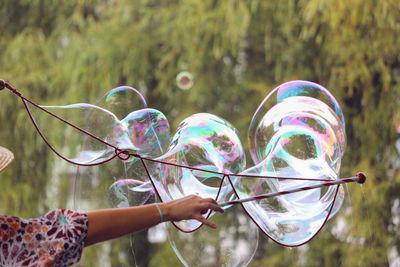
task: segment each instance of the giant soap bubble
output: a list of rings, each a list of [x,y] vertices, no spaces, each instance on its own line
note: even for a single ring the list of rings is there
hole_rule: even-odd
[[[330,180],[338,179],[343,151],[345,147],[345,131],[342,111],[333,96],[323,87],[314,83],[303,81],[292,81],[284,84],[276,88],[264,99],[254,115],[249,130],[249,139],[251,156],[256,165],[240,174],[249,176],[243,177],[235,184],[236,191],[240,198],[275,192],[287,191],[292,189],[314,185]],[[316,189],[280,196],[273,198],[247,202],[242,205],[264,233],[278,243],[287,246],[297,246],[309,241],[321,228],[327,220],[328,216],[332,216],[340,207],[343,201],[343,191],[342,187],[337,193],[337,187],[330,187],[326,189]],[[279,179],[256,178],[260,176],[282,177]]]
[[[113,132],[108,135],[105,140],[113,145],[116,142],[118,149],[127,151],[138,154],[144,157],[153,157],[161,155],[170,142],[169,125],[165,116],[158,110],[147,108],[147,104],[143,96],[134,88],[124,86],[109,90],[97,104],[106,110],[113,113],[118,118],[123,118],[119,123],[124,127],[114,128]],[[138,159],[132,156],[129,160],[122,161],[118,160],[113,161],[106,165],[109,170],[111,165],[118,165],[120,168],[112,168],[116,170],[110,177],[109,188],[107,193],[107,197],[112,207],[134,206],[143,204],[148,201],[154,194],[153,189],[145,173],[142,168],[136,169],[136,172],[129,171],[131,167]],[[87,182],[80,178],[85,176],[84,171],[88,169],[81,169],[78,183],[82,185],[79,189],[83,192],[89,192],[94,189],[86,187]],[[89,126],[94,123],[93,114],[86,119]],[[98,173],[109,173],[102,168],[102,164]],[[141,169],[143,173],[138,173]],[[81,201],[85,197],[81,196]],[[92,129],[96,127],[91,126]]]
[[[214,198],[222,201],[226,200],[233,188],[226,182],[222,183],[224,175],[220,173],[237,173],[245,169],[245,155],[244,150],[235,129],[231,124],[215,115],[204,113],[199,114],[195,114],[187,118],[180,123],[168,150],[163,156],[156,158],[156,161],[146,161],[154,186],[162,201],[167,201],[180,198],[188,195],[195,194],[207,198]],[[181,228],[190,231],[195,229],[201,225],[197,220],[188,220],[188,221],[176,223]],[[187,166],[188,168],[180,166]]]
[[[340,156],[343,156],[346,142],[345,137],[345,124],[342,111],[337,101],[329,91],[320,85],[307,81],[292,81],[283,84],[272,90],[259,106],[252,118],[249,129],[249,143],[251,155],[253,160],[256,164],[263,160],[270,150],[266,148],[273,136],[275,129],[282,129],[278,123],[304,126],[310,128],[310,132],[317,134],[317,137],[321,137],[330,139],[333,138],[324,133],[324,128],[318,129],[312,124],[317,123],[321,117],[329,122],[330,126],[336,131],[338,148],[330,148],[336,150],[331,153],[337,153],[337,149],[340,149]],[[286,112],[287,119],[277,119],[272,123],[271,119],[266,120],[265,116],[269,110],[282,102],[282,107],[274,107],[274,112]],[[296,116],[297,121],[292,123],[290,113],[295,114],[298,112],[305,115]],[[284,107],[288,107],[290,104],[294,105],[289,112],[284,110]],[[293,98],[291,103],[283,103]],[[308,140],[298,140],[298,142],[305,141],[305,145]],[[332,119],[333,113],[338,117]],[[266,124],[270,122],[270,129]],[[301,107],[305,104],[305,110]],[[271,113],[270,117],[274,116]]]
[[[41,133],[50,146],[59,156],[73,164],[91,166],[107,162],[116,156],[116,149],[125,150],[145,156],[160,156],[169,143],[169,125],[165,116],[158,110],[147,108],[147,104],[142,102],[139,106],[132,105],[129,112],[123,113],[120,108],[113,107],[123,104],[115,99],[124,99],[125,103],[135,97],[141,99],[135,103],[141,102],[143,97],[137,91],[130,87],[121,87],[112,90],[104,96],[105,100],[96,105],[81,103],[63,106],[40,106],[53,114],[52,115],[28,103],[27,104],[34,119],[39,129],[52,129]],[[108,108],[118,111],[120,118]],[[59,116],[60,120],[53,116]]]
[[[142,95],[135,88],[124,86],[109,91],[96,105],[83,103],[61,106],[44,106],[38,107],[26,101],[26,103],[37,126],[38,130],[47,129],[39,132],[45,140],[58,155],[71,163],[82,166],[77,167],[74,186],[75,190],[75,207],[79,209],[84,208],[104,208],[103,201],[92,201],[88,199],[92,192],[98,192],[100,188],[110,188],[108,195],[112,203],[123,195],[128,198],[131,205],[140,205],[146,202],[153,194],[151,185],[146,175],[127,171],[137,158],[132,157],[128,160],[112,160],[117,156],[117,152],[124,150],[146,157],[155,157],[163,154],[170,142],[169,124],[165,116],[159,111],[148,107]],[[130,181],[125,183],[119,182],[119,180]],[[94,205],[87,205],[90,201]],[[41,108],[53,113],[50,114]],[[136,192],[132,189],[137,187]],[[89,169],[84,166],[91,166]]]
[[[244,151],[235,129],[231,124],[215,115],[204,113],[191,115],[180,123],[168,149],[165,154],[153,160],[148,158],[144,160],[146,168],[151,175],[151,179],[157,193],[163,202],[180,198],[191,194],[195,194],[204,197],[209,197],[223,201],[232,199],[232,185],[224,177],[224,173],[237,173],[245,169],[245,156]],[[239,207],[232,207],[224,214],[205,214],[206,217],[212,216],[212,220],[218,224],[217,230],[200,227],[201,223],[195,220],[190,220],[167,224],[168,238],[176,254],[183,264],[191,266],[243,266],[250,262],[256,250],[258,242],[258,229]],[[132,164],[130,171],[145,174],[140,164]],[[123,206],[126,202],[123,195],[119,204]],[[134,187],[134,191],[141,187]]]

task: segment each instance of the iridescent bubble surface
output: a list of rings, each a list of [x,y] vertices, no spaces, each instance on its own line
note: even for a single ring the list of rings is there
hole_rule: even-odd
[[[176,77],[176,83],[179,88],[183,90],[186,90],[191,89],[194,84],[194,77],[190,72],[184,71],[182,72],[180,72]]]
[[[338,179],[340,171],[341,159],[345,145],[345,133],[343,115],[337,102],[329,92],[321,86],[310,82],[302,81],[292,81],[284,84],[276,88],[264,99],[254,115],[249,130],[249,139],[251,156],[256,165],[241,173],[243,175],[255,176],[259,175],[277,177],[304,178],[294,180],[245,177],[238,179],[235,188],[240,198],[290,190],[320,184],[324,181],[312,181],[316,179],[333,180]],[[315,189],[284,195],[277,197],[247,202],[242,205],[264,233],[278,243],[287,246],[298,246],[308,241],[318,232],[325,222],[328,216],[333,216],[339,209],[344,199],[343,188],[340,188],[335,203],[336,186],[319,189]],[[329,215],[332,205],[333,209]]]
[[[212,229],[205,226],[201,227],[198,231],[191,233],[184,233],[175,228],[171,223],[167,223],[168,238],[173,249],[178,257],[185,266],[211,267],[218,266],[247,266],[253,258],[258,246],[258,239],[259,231],[257,227],[245,213],[241,207],[239,205],[232,207],[223,214],[218,213],[212,217],[211,221],[218,225],[217,229]]]
[[[60,156],[73,163],[80,165],[92,165],[103,163],[116,156],[115,148],[128,151],[146,157],[155,157],[163,154],[170,142],[169,124],[165,116],[158,110],[147,108],[147,104],[143,96],[135,88],[124,86],[109,91],[96,105],[81,103],[63,106],[41,106],[48,111],[87,132],[86,134],[34,106],[27,103],[39,129],[43,129],[42,133],[48,142]],[[121,167],[116,169],[109,177],[109,186],[118,179],[129,180],[139,180],[142,184],[129,185],[129,191],[131,195],[136,192],[135,196],[129,197],[131,205],[140,205],[147,201],[152,193],[147,175],[142,169],[130,171],[137,158],[132,157],[127,161],[123,161]],[[95,176],[100,176],[104,173],[108,173],[102,164],[97,167],[87,168],[78,168],[75,184],[75,190],[76,194],[75,201],[87,202],[86,196],[93,188],[92,184],[88,183],[82,179],[89,179],[96,180]],[[118,191],[112,189],[110,193],[118,194]],[[80,207],[80,203],[76,203],[75,207]],[[117,158],[111,161],[121,161]],[[147,188],[143,185],[147,181]],[[98,171],[93,174],[94,168]],[[85,175],[90,171],[91,175]],[[105,179],[101,178],[104,184]]]
[[[332,109],[324,103],[312,97],[298,96],[287,98],[279,102],[268,110],[268,111],[260,120],[252,138],[255,146],[253,158],[256,163],[260,162],[276,149],[276,146],[281,146],[287,155],[282,155],[282,159],[284,159],[292,157],[305,160],[319,158],[323,157],[330,167],[336,170],[340,170],[340,164],[342,153],[342,138],[344,130],[340,121]]]
[[[118,118],[122,118],[120,122],[125,126],[124,131],[124,135],[119,142],[118,148],[129,150],[142,156],[146,156],[153,157],[161,155],[168,146],[170,141],[170,132],[168,122],[164,114],[157,110],[153,109],[147,107],[147,103],[143,95],[137,89],[127,86],[121,86],[108,91],[101,99],[97,105],[113,113]]]
[[[337,212],[343,200],[343,191],[342,186],[334,204],[333,202],[336,192],[336,186],[332,186],[321,189],[313,189],[266,199],[259,200],[243,203],[244,208],[257,224],[263,232],[278,243],[287,246],[296,246],[304,243],[308,241],[320,230],[328,216],[331,205],[335,204],[333,213]],[[247,175],[258,175],[280,177],[326,179],[337,179],[336,173],[328,166],[317,160],[309,162],[300,160],[294,161],[291,165],[281,168],[279,162],[281,154],[269,157],[259,164],[241,173]],[[321,181],[297,180],[274,179],[249,177],[241,177],[236,184],[235,188],[240,198],[290,190],[322,183]]]
[[[115,156],[115,147],[145,156],[160,156],[168,146],[170,138],[168,121],[164,115],[158,110],[146,108],[147,104],[142,96],[136,89],[124,86],[109,91],[97,105],[83,103],[61,106],[40,106],[61,119],[59,119],[27,102],[26,103],[39,129],[46,140],[59,155],[73,163],[81,165],[92,165],[104,162]],[[81,128],[85,133],[80,131]],[[73,125],[79,128],[74,128]]]
[[[127,86],[121,86],[113,89],[107,92],[101,99],[97,105],[102,107],[108,110],[113,113],[119,118],[124,118],[128,114],[133,111],[144,108],[148,107],[147,103],[144,97],[137,89]]]
[[[62,156],[73,163],[80,164],[97,164],[111,159],[115,154],[113,148],[94,138],[61,121],[38,108],[33,106],[29,106],[33,118],[49,144]],[[42,107],[63,119],[105,141],[112,139],[115,140],[112,145],[118,145],[118,140],[123,140],[123,136],[126,131],[126,127],[122,124],[115,115],[107,110],[97,106],[85,103],[80,103],[63,106],[42,106]]]
[[[107,193],[107,198],[110,202],[111,206],[120,208],[121,207],[137,206],[139,202],[140,203],[144,203],[149,200],[149,199],[154,193],[152,186],[149,182],[144,182],[140,180],[130,179],[119,179],[111,185]]]
[[[119,118],[123,118],[120,123],[126,127],[122,138],[120,138],[118,148],[139,154],[144,157],[156,157],[162,155],[168,146],[170,141],[170,131],[168,122],[165,116],[158,110],[147,108],[146,100],[140,92],[134,88],[126,86],[122,86],[113,89],[106,93],[98,104],[114,113]],[[107,196],[113,206],[118,206],[125,205],[134,206],[141,205],[149,201],[154,201],[154,190],[140,161],[136,157],[131,157],[124,165],[119,174],[113,177],[117,180],[110,186]]]
[[[236,173],[242,171],[245,167],[245,155],[244,150],[233,126],[226,121],[214,115],[205,113],[201,113],[192,115],[181,122],[168,150],[165,154],[157,159],[163,162],[176,164],[200,169],[202,170],[196,170],[154,162],[146,162],[150,169],[152,178],[162,201],[167,201],[180,198],[192,194],[196,194],[202,197],[218,199],[224,201],[233,188],[228,184],[224,184],[220,187],[223,175],[217,173]],[[200,225],[198,221],[190,220],[188,221],[179,223],[180,227],[187,229],[194,229]]]
[[[39,127],[45,129],[51,124],[54,129],[58,134],[54,134],[50,131],[45,131],[45,136],[48,142],[60,153],[66,158],[71,161],[78,164],[96,164],[107,160],[115,156],[115,149],[101,141],[105,142],[120,149],[127,150],[145,156],[157,156],[162,154],[163,149],[162,144],[166,147],[170,138],[169,131],[169,125],[167,119],[160,111],[148,108],[137,110],[130,113],[121,121],[111,112],[103,108],[94,105],[83,103],[64,106],[42,106],[47,110],[60,117],[66,119],[71,123],[76,126],[99,138],[99,140],[81,132],[71,126],[60,121],[39,109],[35,108],[32,113]]]
[[[307,81],[290,81],[279,86],[270,92],[266,98],[260,104],[252,118],[249,129],[249,140],[250,152],[253,160],[256,164],[264,159],[265,151],[265,145],[259,147],[259,143],[263,143],[271,137],[271,133],[267,132],[260,127],[260,124],[267,112],[274,106],[292,97],[301,97],[299,96],[307,97],[310,101],[309,106],[319,102],[318,106],[323,106],[323,103],[331,109],[330,113],[336,114],[338,122],[334,123],[339,126],[342,130],[337,132],[338,145],[341,151],[341,156],[343,156],[346,142],[345,137],[345,125],[343,113],[337,101],[327,89],[318,84]],[[257,136],[263,136],[264,140],[258,141]],[[324,111],[320,111],[319,115],[326,112]],[[299,112],[303,112],[299,106]],[[313,112],[309,109],[308,113]]]

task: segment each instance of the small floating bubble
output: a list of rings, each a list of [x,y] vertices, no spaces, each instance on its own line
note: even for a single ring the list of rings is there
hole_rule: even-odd
[[[189,72],[185,71],[181,72],[176,76],[176,82],[178,87],[183,90],[186,90],[191,89],[194,83],[194,79],[193,75]]]

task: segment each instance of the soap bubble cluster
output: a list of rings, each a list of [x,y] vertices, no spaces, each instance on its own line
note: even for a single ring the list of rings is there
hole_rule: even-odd
[[[114,207],[137,205],[153,200],[156,195],[161,201],[173,200],[192,194],[213,198],[221,202],[316,185],[327,181],[339,179],[341,160],[346,146],[344,118],[339,104],[329,91],[320,85],[306,81],[291,81],[277,87],[261,102],[251,120],[248,134],[251,158],[255,164],[247,168],[244,148],[235,128],[227,121],[213,114],[201,113],[190,116],[180,123],[175,133],[171,138],[168,120],[162,112],[149,108],[143,96],[135,88],[121,87],[111,90],[97,106],[84,103],[65,106],[49,106],[43,107],[62,118],[67,118],[73,124],[95,136],[84,135],[77,129],[68,125],[63,126],[63,135],[46,139],[64,158],[78,165],[96,165],[113,159],[118,151],[127,151],[135,155],[123,160],[125,170],[114,177],[108,192],[108,198]],[[214,238],[221,243],[220,250],[228,267],[245,264],[250,261],[257,246],[255,242],[257,227],[277,243],[287,246],[296,246],[306,243],[314,237],[329,218],[339,210],[345,196],[342,187],[331,186],[270,198],[242,203],[247,217],[237,210],[238,206],[224,206],[230,216],[223,218],[212,213],[203,214],[208,218],[221,220],[219,234],[215,236],[193,232],[202,226],[198,221],[190,220],[174,224],[181,230],[192,234],[178,232],[173,226],[168,226],[170,242],[182,262],[195,262],[199,259],[184,247],[187,242],[195,242],[204,246],[204,254]],[[193,76],[187,72],[181,72],[176,79],[179,88],[186,90],[193,86]],[[237,259],[239,242],[228,236],[244,229],[246,234],[240,241],[249,251]],[[42,116],[34,113],[35,118]]]

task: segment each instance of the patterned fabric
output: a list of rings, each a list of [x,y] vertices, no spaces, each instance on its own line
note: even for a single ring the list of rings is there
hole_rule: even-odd
[[[86,214],[79,213],[69,210],[63,209],[61,210],[54,210],[39,218],[31,219],[25,219],[9,216],[0,216],[0,266],[27,266],[31,267],[38,266],[68,266],[78,262],[80,260],[88,227],[88,220]]]

